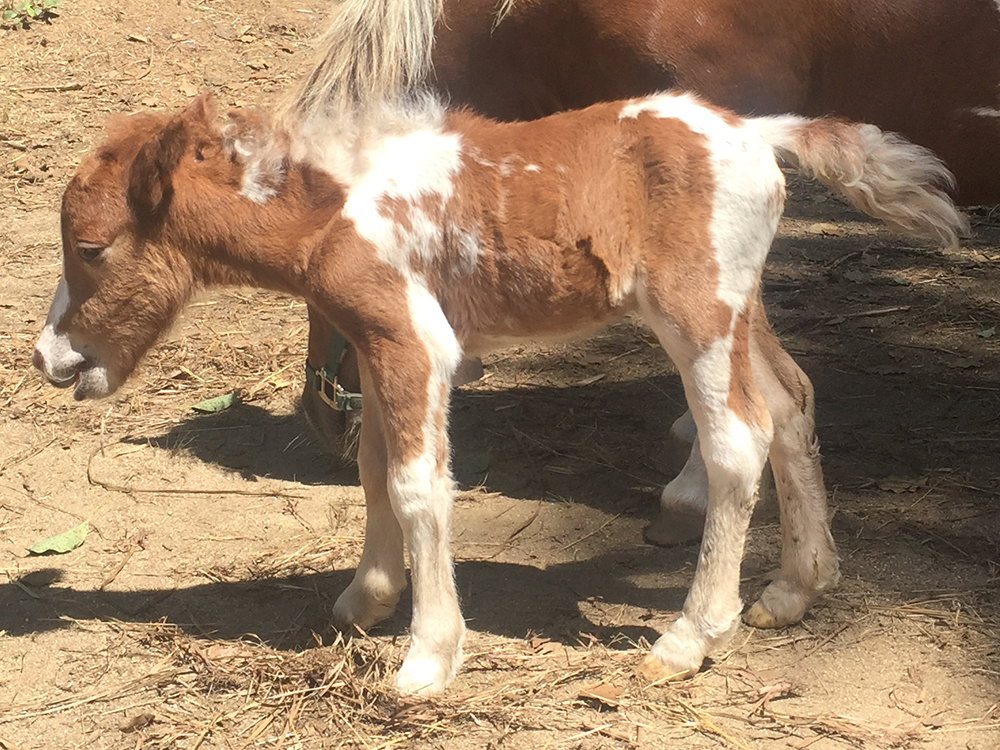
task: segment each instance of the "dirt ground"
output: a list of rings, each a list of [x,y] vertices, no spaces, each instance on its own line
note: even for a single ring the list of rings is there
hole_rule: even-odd
[[[538,748],[995,748],[1000,746],[1000,236],[1000,211],[974,210],[975,237],[953,252],[922,248],[888,233],[797,180],[769,270],[765,293],[775,328],[817,385],[819,426],[844,579],[798,626],[775,632],[746,629],[691,682],[649,687],[632,674],[641,651],[679,611],[697,556],[697,545],[662,550],[641,541],[673,466],[663,438],[683,406],[681,388],[662,352],[639,326],[626,322],[585,343],[503,351],[486,360],[487,377],[457,392],[453,415],[455,467],[462,489],[455,517],[456,574],[470,631],[465,667],[445,699],[401,702],[389,687],[406,639],[410,602],[370,634],[345,640],[329,629],[330,611],[360,555],[364,503],[355,470],[326,456],[295,409],[305,345],[304,305],[287,297],[231,289],[198,298],[128,386],[106,402],[77,404],[30,369],[30,353],[59,274],[59,194],[81,157],[98,143],[108,114],[178,106],[206,86],[226,105],[268,104],[306,67],[308,42],[323,24],[319,0],[288,5],[264,0],[140,0],[114,5],[98,0],[64,0],[53,23],[0,31],[0,667],[0,749],[70,748]],[[744,597],[751,601],[780,560],[775,501],[764,494],[744,563]],[[92,530],[81,548],[62,556],[28,556],[29,545],[85,520]],[[217,415],[196,415],[192,404],[238,388],[244,402]]]

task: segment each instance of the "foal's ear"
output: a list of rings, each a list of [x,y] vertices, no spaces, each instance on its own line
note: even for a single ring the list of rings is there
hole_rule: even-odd
[[[171,118],[161,131],[140,149],[130,169],[128,191],[128,203],[138,217],[150,219],[155,217],[165,209],[172,194],[171,174],[177,167],[185,153],[192,133],[211,128],[211,124],[214,117],[214,107],[210,91],[203,91],[183,110]]]
[[[210,126],[215,116],[215,109],[211,92],[207,90],[200,94],[178,115],[189,122],[203,125]]]
[[[158,134],[142,146],[133,162],[130,170],[127,196],[129,205],[140,219],[151,219],[162,213],[168,204],[172,194],[171,174],[178,165],[186,150],[188,138],[186,117],[187,109],[172,118]]]

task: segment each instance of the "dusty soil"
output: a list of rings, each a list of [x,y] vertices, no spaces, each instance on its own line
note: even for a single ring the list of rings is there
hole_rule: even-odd
[[[245,290],[213,292],[194,303],[127,388],[105,402],[78,404],[30,371],[30,353],[59,273],[58,195],[81,156],[96,145],[108,114],[178,106],[206,86],[226,105],[268,104],[306,64],[308,41],[320,28],[323,3],[215,0],[113,4],[65,0],[53,23],[0,31],[0,567],[0,748],[256,748],[373,747],[524,748],[714,747],[827,749],[853,747],[997,748],[1000,744],[1000,334],[1000,213],[975,211],[976,236],[957,251],[928,250],[900,240],[797,181],[768,275],[766,297],[776,329],[817,385],[819,426],[845,581],[797,626],[776,633],[746,629],[694,681],[673,686],[644,686],[632,673],[643,646],[677,614],[697,558],[697,545],[665,550],[643,544],[641,533],[672,470],[664,439],[671,420],[684,409],[681,389],[661,351],[640,327],[626,322],[581,345],[503,351],[486,362],[487,378],[458,391],[454,407],[455,467],[463,489],[454,522],[457,577],[470,630],[465,668],[445,700],[399,701],[388,686],[406,640],[409,601],[388,624],[344,642],[328,626],[330,609],[360,556],[363,502],[355,471],[326,456],[294,409],[304,355],[305,308],[296,300]],[[764,498],[743,565],[745,598],[755,596],[780,558],[774,503]],[[84,546],[64,556],[29,557],[29,545],[84,520],[92,525]],[[193,403],[241,388],[245,402],[218,415],[196,415]]]

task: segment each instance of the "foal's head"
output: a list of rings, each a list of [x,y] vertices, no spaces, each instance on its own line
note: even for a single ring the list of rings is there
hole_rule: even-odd
[[[137,115],[112,123],[106,142],[85,160],[64,192],[61,215],[63,272],[32,361],[55,386],[73,386],[76,399],[104,397],[116,391],[199,283],[212,281],[210,269],[204,268],[203,251],[224,244],[226,228],[239,224],[240,212],[252,211],[255,197],[247,192],[246,177],[257,166],[252,186],[260,197],[274,188],[266,180],[282,167],[278,162],[269,165],[270,173],[248,161],[238,133],[256,128],[256,120],[237,118],[224,131],[214,124],[210,101],[205,94],[176,115]]]

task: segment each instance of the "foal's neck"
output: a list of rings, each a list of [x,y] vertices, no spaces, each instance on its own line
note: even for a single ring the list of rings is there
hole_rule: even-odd
[[[244,195],[215,212],[214,219],[205,219],[197,230],[202,236],[201,275],[206,285],[231,284],[263,287],[298,295],[303,293],[310,259],[322,244],[328,241],[332,223],[338,219],[344,202],[345,190],[326,174],[304,163],[295,163],[289,166],[282,183],[275,193],[260,201],[250,201]]]

